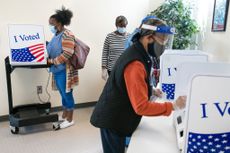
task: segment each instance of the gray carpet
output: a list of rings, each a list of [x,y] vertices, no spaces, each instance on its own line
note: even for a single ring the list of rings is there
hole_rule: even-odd
[[[31,126],[20,128],[19,134],[15,135],[11,134],[9,127],[9,122],[0,122],[0,152],[3,153],[102,153],[102,149],[101,144],[99,130],[91,125],[89,122],[89,119],[93,109],[93,107],[89,107],[91,108],[75,109],[74,116],[75,124],[74,126],[56,131],[53,131],[51,123],[37,125],[35,126]]]

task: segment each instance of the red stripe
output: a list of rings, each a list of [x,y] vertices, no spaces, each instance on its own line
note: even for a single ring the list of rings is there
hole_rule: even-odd
[[[37,61],[38,62],[40,62],[44,59],[44,55],[42,58]]]
[[[45,53],[43,52],[35,56],[37,58]]]
[[[41,50],[38,50],[32,53],[33,55],[39,52],[43,51],[43,49],[39,49]]]
[[[42,45],[41,47],[37,47],[29,50],[31,51],[42,48],[43,50],[44,47]]]
[[[41,45],[44,46],[44,44],[42,43],[38,44],[30,46],[29,47],[29,48]]]

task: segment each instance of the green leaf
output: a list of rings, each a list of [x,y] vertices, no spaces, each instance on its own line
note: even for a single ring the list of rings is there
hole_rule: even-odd
[[[190,45],[195,44],[194,41],[191,40],[193,35],[199,32],[199,28],[197,23],[196,22],[196,21],[191,18],[191,8],[185,6],[182,0],[166,0],[164,3],[155,10],[154,10],[148,15],[154,15],[163,20],[170,26],[172,26],[176,28],[176,33],[177,33],[174,37],[173,45],[173,49],[184,49],[188,47]]]

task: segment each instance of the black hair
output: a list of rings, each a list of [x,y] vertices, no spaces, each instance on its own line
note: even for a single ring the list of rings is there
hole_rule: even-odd
[[[120,23],[125,22],[126,26],[128,23],[128,21],[125,16],[120,15],[120,16],[117,17],[115,21],[115,23],[116,25]]]
[[[50,17],[50,18],[54,18],[57,22],[61,23],[64,27],[65,24],[66,26],[70,24],[71,20],[71,19],[73,16],[72,10],[71,12],[68,8],[67,10],[63,5],[62,8],[59,10],[54,11],[57,12],[51,16]]]

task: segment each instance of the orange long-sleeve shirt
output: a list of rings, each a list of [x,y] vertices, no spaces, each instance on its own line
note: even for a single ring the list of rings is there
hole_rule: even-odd
[[[126,67],[124,72],[124,76],[127,90],[132,106],[134,110],[138,115],[145,116],[161,116],[159,115],[169,116],[173,110],[173,106],[171,102],[167,102],[161,103],[149,101],[148,96],[148,88],[146,83],[145,80],[147,77],[147,73],[144,66],[141,62],[137,61],[134,61],[129,64]]]

